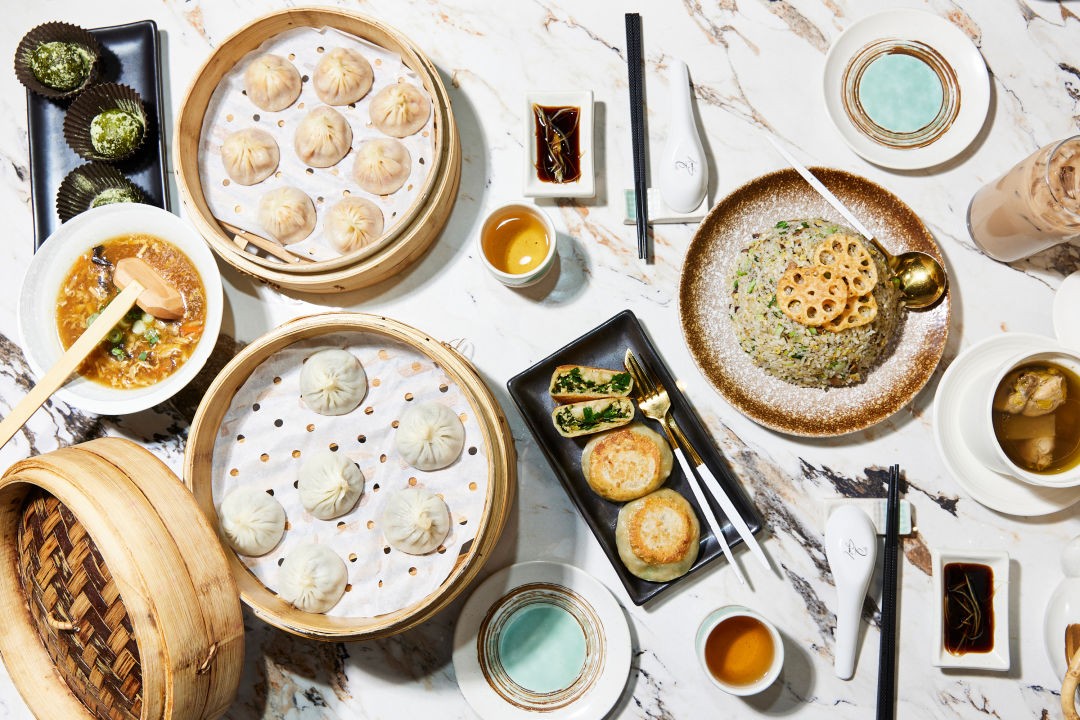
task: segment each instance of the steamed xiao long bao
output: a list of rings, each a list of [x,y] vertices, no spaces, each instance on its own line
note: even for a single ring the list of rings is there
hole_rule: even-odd
[[[310,456],[301,466],[299,472],[298,488],[301,502],[305,509],[321,520],[329,520],[345,514],[353,508],[363,493],[365,480],[363,474],[357,465],[343,453],[323,449]]]
[[[344,593],[348,578],[348,572],[344,561],[327,546],[308,543],[297,547],[285,557],[279,569],[277,591],[280,597],[302,611],[317,613],[325,613],[337,604]]]
[[[302,400],[308,408],[321,415],[343,415],[355,409],[366,395],[368,387],[366,373],[360,361],[348,351],[336,348],[329,348],[317,352],[306,359],[301,369],[299,383]]]
[[[375,242],[382,234],[384,226],[384,218],[381,209],[374,203],[367,199],[351,196],[340,201],[333,206],[326,217],[325,227],[329,240],[339,252],[346,253],[358,250]]]
[[[460,455],[464,445],[465,436],[464,427],[459,417],[449,408],[437,402],[427,402],[409,408],[400,419],[395,438],[395,446],[402,457],[410,466],[423,471],[437,470],[452,464]]]
[[[344,116],[336,110],[327,106],[320,106],[309,112],[299,124],[294,136],[294,148],[299,158],[306,164],[313,167],[324,168],[333,166],[342,160],[348,152],[352,143],[352,130]]]
[[[359,53],[349,49],[338,47],[327,52],[317,65],[311,81],[320,100],[328,105],[342,106],[357,102],[369,92],[373,83],[373,71],[369,62]]]
[[[229,545],[239,553],[250,556],[261,556],[273,549],[280,541],[285,531],[286,514],[282,505],[278,500],[264,491],[253,487],[238,487],[226,495],[219,509],[219,515],[221,528]]]
[[[397,140],[386,138],[377,138],[362,143],[357,150],[353,168],[353,177],[363,190],[378,195],[389,195],[402,187],[410,175],[412,167],[411,155],[404,144]]]
[[[248,186],[256,184],[270,176],[278,166],[280,156],[277,142],[268,132],[255,128],[248,128],[228,134],[221,146],[221,156],[224,167],[230,179],[238,184]]]
[[[259,205],[258,220],[261,227],[277,241],[286,245],[298,242],[309,236],[316,224],[316,211],[310,197],[295,187],[285,186],[270,191],[263,195]]]
[[[414,555],[427,554],[438,548],[446,538],[450,529],[450,516],[446,503],[439,496],[421,488],[409,488],[400,491],[390,497],[383,510],[380,525],[389,544],[397,550]]]
[[[292,63],[280,56],[272,54],[265,54],[250,61],[244,73],[244,83],[246,94],[256,106],[265,111],[280,111],[292,105],[300,95],[302,84],[300,74]]]
[[[426,124],[431,112],[430,102],[423,92],[410,83],[400,82],[383,89],[374,97],[369,108],[370,117],[374,126],[380,131],[391,136],[401,138],[414,134]]]

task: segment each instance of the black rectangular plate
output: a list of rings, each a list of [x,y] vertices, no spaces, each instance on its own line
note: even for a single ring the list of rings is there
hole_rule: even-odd
[[[533,435],[562,484],[592,530],[616,571],[634,605],[641,605],[723,554],[718,542],[705,522],[701,522],[701,538],[698,558],[688,574],[666,583],[645,581],[630,573],[620,560],[615,540],[615,526],[621,505],[602,498],[590,489],[580,470],[581,453],[590,436],[568,439],[559,435],[549,417],[556,404],[549,395],[550,380],[555,368],[562,364],[576,364],[614,369],[622,368],[626,349],[630,349],[659,379],[670,394],[673,416],[725,490],[755,535],[763,527],[760,515],[744,493],[736,476],[682,393],[678,391],[674,378],[633,312],[625,310],[508,381],[507,388]],[[681,468],[676,462],[665,486],[675,490],[687,499],[701,518],[700,508]],[[743,541],[713,498],[706,494],[729,545],[733,548]],[[658,425],[638,412],[635,417],[656,431]]]
[[[150,204],[168,210],[168,190],[165,166],[165,139],[161,123],[160,49],[156,23],[150,19],[129,24],[89,30],[103,46],[101,81],[127,84],[141,95],[148,117],[148,140],[134,157],[117,164],[117,168],[144,192]],[[70,171],[86,162],[69,147],[63,135],[63,123],[69,100],[50,100],[26,90],[32,203],[35,232],[35,251],[61,224],[55,208],[56,193],[63,179]]]

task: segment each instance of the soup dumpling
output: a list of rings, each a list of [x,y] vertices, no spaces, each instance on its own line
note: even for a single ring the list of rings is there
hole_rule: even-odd
[[[399,491],[389,498],[383,510],[380,523],[388,543],[397,550],[414,555],[427,554],[438,548],[446,538],[451,527],[449,510],[444,500],[437,495],[423,488],[408,488]]]
[[[305,405],[315,412],[324,415],[343,415],[355,409],[366,395],[368,387],[366,373],[361,363],[351,352],[338,348],[329,348],[319,351],[307,358],[301,369],[299,384],[302,399]]]
[[[302,84],[300,74],[292,63],[280,56],[272,54],[265,54],[250,61],[244,73],[244,83],[246,94],[256,106],[267,111],[280,111],[292,105],[300,95]]]
[[[370,91],[373,81],[373,71],[369,62],[359,53],[349,49],[338,47],[327,52],[317,65],[311,81],[320,100],[328,105],[348,105],[361,99]]]
[[[348,570],[343,560],[327,546],[308,543],[295,548],[285,557],[279,569],[278,584],[275,589],[280,597],[302,611],[314,613],[325,613],[336,605],[343,595],[348,581]]]
[[[374,243],[382,234],[384,226],[384,218],[381,209],[374,203],[364,198],[356,197],[347,197],[334,205],[326,216],[325,227],[331,243],[342,253],[352,252]]]
[[[308,195],[295,187],[286,186],[267,192],[260,200],[258,215],[259,224],[272,238],[286,245],[298,242],[309,236],[316,224],[316,212],[313,203]]]
[[[279,149],[276,140],[266,131],[255,128],[247,128],[229,134],[221,145],[221,158],[227,174],[232,181],[245,186],[257,184],[271,175],[279,164]]]
[[[299,158],[309,166],[323,168],[330,167],[341,161],[349,151],[353,136],[351,128],[343,115],[332,107],[320,106],[308,113],[298,126],[294,138],[294,148]]]
[[[436,402],[427,402],[409,408],[400,419],[395,438],[395,444],[403,459],[414,468],[424,471],[438,470],[452,464],[460,455],[464,445],[465,435],[464,427],[459,417],[448,407]]]
[[[344,454],[326,449],[321,449],[310,455],[300,468],[297,485],[301,502],[305,509],[317,518],[323,520],[329,520],[345,514],[354,507],[364,491],[365,478],[356,463]]]
[[[412,172],[411,156],[404,144],[397,140],[386,138],[379,138],[364,142],[357,150],[353,168],[353,177],[363,190],[376,195],[389,195],[402,187]]]
[[[425,94],[411,83],[400,82],[380,90],[373,99],[369,108],[370,117],[375,127],[380,131],[391,136],[401,138],[414,134],[426,124],[431,112],[430,102]]]
[[[219,511],[221,529],[229,545],[235,550],[243,555],[256,556],[264,555],[275,547],[280,541],[285,531],[286,514],[282,505],[277,499],[262,490],[252,487],[238,487],[227,494],[221,504]]]

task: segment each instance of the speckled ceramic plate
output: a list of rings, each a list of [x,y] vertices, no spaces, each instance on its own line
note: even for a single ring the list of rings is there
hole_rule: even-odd
[[[689,245],[681,277],[679,300],[683,333],[692,355],[705,376],[729,402],[749,418],[776,431],[803,436],[836,436],[862,430],[883,420],[904,407],[929,380],[940,359],[946,343],[950,311],[949,291],[931,310],[907,313],[897,330],[900,335],[859,385],[825,390],[795,386],[765,373],[740,347],[729,317],[727,281],[739,251],[750,242],[752,233],[772,228],[780,220],[820,217],[842,223],[830,206],[791,169],[765,174],[734,191],[712,208]],[[919,250],[942,259],[936,243],[918,216],[903,202],[883,188],[859,176],[835,169],[812,168],[813,173],[857,216],[891,253]]]

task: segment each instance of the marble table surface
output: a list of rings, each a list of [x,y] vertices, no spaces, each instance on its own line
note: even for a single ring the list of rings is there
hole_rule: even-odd
[[[631,718],[757,717],[868,718],[874,709],[879,631],[878,578],[873,581],[855,679],[841,682],[833,676],[835,590],[822,552],[825,496],[884,496],[884,467],[902,464],[918,530],[902,544],[898,718],[1059,718],[1057,684],[1041,643],[1045,599],[1060,576],[1059,551],[1080,529],[1076,508],[1029,521],[984,509],[961,490],[933,449],[931,409],[940,374],[961,349],[1005,330],[1051,334],[1051,297],[1064,276],[1080,267],[1080,250],[1064,246],[1011,266],[992,261],[976,250],[965,229],[966,204],[977,189],[1036,148],[1080,129],[1080,4],[1042,0],[935,0],[895,3],[928,10],[953,22],[979,46],[993,77],[990,116],[974,144],[955,160],[928,172],[894,172],[869,164],[848,149],[826,116],[820,90],[824,56],[833,38],[861,17],[895,5],[881,0],[682,0],[576,3],[563,0],[369,0],[336,4],[397,26],[423,48],[443,75],[461,131],[464,163],[459,199],[439,241],[414,267],[368,290],[323,297],[280,294],[223,266],[227,304],[224,333],[241,344],[294,316],[341,308],[375,312],[404,321],[463,348],[507,410],[519,456],[519,487],[509,526],[483,574],[521,560],[550,559],[580,566],[609,587],[627,611],[634,644],[632,671],[613,716]],[[658,154],[666,125],[664,64],[675,54],[689,65],[712,174],[712,199],[782,164],[757,135],[764,128],[800,149],[803,158],[859,173],[889,188],[919,213],[938,240],[951,272],[953,315],[946,355],[928,387],[894,417],[862,433],[830,440],[804,440],[771,433],[734,411],[700,375],[680,335],[676,289],[692,226],[656,226],[654,265],[637,261],[633,229],[623,224],[623,191],[632,181],[623,20],[629,9],[643,14],[653,155]],[[772,576],[739,552],[754,589],[741,586],[726,563],[716,563],[652,606],[637,608],[628,601],[609,562],[553,474],[506,394],[506,379],[625,307],[634,309],[663,351],[772,530],[765,544],[781,571]],[[247,650],[242,684],[229,718],[474,718],[455,683],[450,644],[460,600],[427,624],[389,640],[347,644],[307,643],[270,628],[246,613]],[[521,197],[523,93],[529,89],[592,89],[597,102],[597,198],[546,206],[560,232],[559,277],[536,291],[509,291],[483,271],[473,246],[486,210]],[[225,37],[258,15],[294,4],[275,0],[98,1],[40,0],[5,4],[0,57],[10,58],[22,33],[38,23],[59,18],[94,28],[152,17],[162,35],[167,131],[196,70]],[[943,672],[931,666],[931,548],[1007,550],[1013,559],[1011,670],[1006,673]],[[20,278],[31,258],[32,226],[24,93],[9,71],[0,80],[0,217],[7,218],[0,256],[8,280],[0,285],[0,406],[9,407],[25,392],[30,376],[19,343],[15,314]],[[712,688],[691,651],[696,626],[713,608],[732,603],[752,606],[773,620],[784,634],[788,660],[780,680],[767,692],[743,701]],[[123,418],[99,418],[56,402],[47,407],[0,454],[0,465],[106,433],[139,439],[179,471],[187,423],[198,397],[193,391],[156,411]],[[0,669],[0,717],[31,717],[7,676]],[[184,216],[173,182],[173,210]]]

